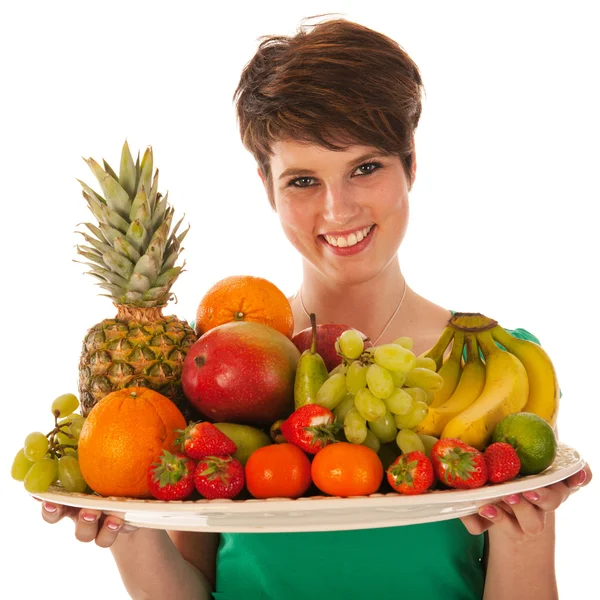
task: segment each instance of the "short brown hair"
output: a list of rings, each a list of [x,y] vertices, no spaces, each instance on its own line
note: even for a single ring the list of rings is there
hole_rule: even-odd
[[[398,44],[387,36],[347,20],[337,19],[319,23],[308,28],[302,27],[295,36],[268,36],[263,38],[254,56],[245,67],[234,96],[243,145],[253,154],[271,189],[271,174],[269,160],[273,143],[285,139],[316,143],[333,150],[340,150],[351,144],[367,145],[400,157],[410,183],[414,154],[413,135],[420,119],[423,84],[416,64]]]

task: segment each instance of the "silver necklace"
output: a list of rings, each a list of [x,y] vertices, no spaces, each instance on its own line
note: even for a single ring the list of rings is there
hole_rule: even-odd
[[[393,313],[385,325],[383,329],[377,338],[372,342],[373,346],[376,346],[379,341],[385,333],[391,324],[401,307],[405,298],[407,287],[406,281],[405,279],[403,293],[399,302]],[[302,289],[301,285],[296,295],[299,296],[302,308],[306,316],[310,319],[310,314],[306,308],[303,300]]]

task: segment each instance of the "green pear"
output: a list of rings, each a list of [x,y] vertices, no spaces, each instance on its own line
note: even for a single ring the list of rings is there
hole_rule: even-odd
[[[316,314],[312,313],[310,315],[312,331],[312,338],[311,347],[305,350],[302,354],[298,363],[295,376],[294,395],[295,408],[297,409],[306,404],[312,404],[316,402],[317,393],[322,385],[328,378],[329,374],[323,358],[316,352],[317,336]]]
[[[224,423],[214,423],[214,426],[232,440],[237,445],[237,450],[232,456],[240,461],[244,466],[252,453],[259,448],[271,444],[271,440],[268,434],[258,428],[246,425],[222,422]]]

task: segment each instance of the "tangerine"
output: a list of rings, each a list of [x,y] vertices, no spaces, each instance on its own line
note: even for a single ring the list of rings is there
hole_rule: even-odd
[[[290,498],[297,498],[303,495],[311,485],[311,465],[307,455],[295,445],[286,443],[265,446],[257,449],[250,456],[245,466],[246,485],[252,497],[261,499],[277,497]]]
[[[82,428],[78,445],[78,457],[82,475],[88,485],[97,493],[103,496],[126,496],[140,498],[152,498],[147,485],[147,473],[152,463],[156,461],[164,449],[174,452],[178,429],[185,429],[187,424],[184,416],[172,401],[158,392],[142,387],[129,387],[110,393],[96,404],[90,412]]]
[[[382,482],[384,473],[382,462],[374,450],[363,445],[344,442],[338,442],[326,446],[315,455],[311,467],[311,473],[314,484],[324,493],[340,497],[359,496],[365,496],[377,492]]]
[[[252,276],[231,276],[219,281],[207,291],[200,302],[197,310],[195,328],[196,332],[199,336],[213,328],[226,323],[238,321],[247,321],[259,323],[269,326],[279,331],[291,339],[293,335],[294,325],[292,310],[289,302],[283,292],[271,282],[263,278]]]

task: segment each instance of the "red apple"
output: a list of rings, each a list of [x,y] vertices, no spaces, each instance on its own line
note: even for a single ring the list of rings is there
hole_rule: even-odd
[[[342,359],[337,353],[335,347],[335,342],[343,332],[352,328],[343,324],[324,323],[317,325],[317,338],[316,351],[323,359],[328,371],[330,371],[341,363]],[[298,349],[300,353],[311,347],[312,335],[312,328],[308,327],[293,336],[292,341]],[[371,346],[370,342],[366,342],[364,346]],[[361,333],[364,340],[366,335]]]
[[[199,338],[190,348],[185,359],[182,372],[182,388],[187,399],[205,418],[216,421],[265,426],[290,415],[294,408],[294,385],[295,373],[300,353],[289,338],[273,328],[257,323],[240,321],[229,323],[213,328]]]

